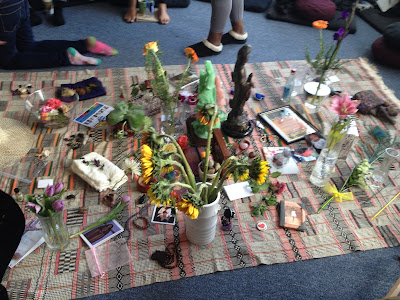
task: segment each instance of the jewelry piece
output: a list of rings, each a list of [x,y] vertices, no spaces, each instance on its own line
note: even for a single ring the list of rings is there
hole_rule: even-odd
[[[137,219],[132,220],[132,222],[133,226],[139,229],[143,230],[149,227],[150,225],[149,221],[146,217],[142,216],[138,216]],[[145,225],[143,225],[143,226],[136,223],[136,222],[138,219],[142,219],[144,221]]]

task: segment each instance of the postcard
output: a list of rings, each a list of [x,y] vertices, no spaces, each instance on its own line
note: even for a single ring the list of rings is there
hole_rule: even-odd
[[[108,222],[107,222],[92,229],[80,235],[80,236],[86,243],[91,248],[99,245],[102,244],[113,237],[124,231],[124,229],[116,220],[112,220]]]
[[[158,206],[160,207],[155,206],[152,217],[151,222],[153,223],[157,223],[171,225],[175,225],[176,215],[175,208],[172,206]]]
[[[86,111],[74,120],[76,122],[79,124],[92,128],[96,127],[100,122],[104,122],[105,121],[107,116],[114,108],[110,106],[97,102],[93,105]]]
[[[282,107],[263,112],[258,115],[263,120],[279,135],[284,139],[286,143],[292,143],[302,139],[307,135],[312,133],[317,132],[317,129],[290,106],[284,106]]]

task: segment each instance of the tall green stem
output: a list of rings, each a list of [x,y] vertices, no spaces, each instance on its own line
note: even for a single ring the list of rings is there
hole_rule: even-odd
[[[208,128],[208,132],[206,150],[206,156],[204,160],[204,172],[203,181],[201,182],[205,183],[207,180],[208,169],[209,163],[210,150],[211,144],[212,132],[214,124],[215,121],[218,113],[218,108],[215,104],[214,109],[214,111],[209,124]]]

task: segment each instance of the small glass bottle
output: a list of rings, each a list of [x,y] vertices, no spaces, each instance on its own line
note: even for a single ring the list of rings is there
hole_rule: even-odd
[[[381,164],[378,168],[373,171],[373,175],[372,176],[374,180],[380,183],[384,183],[387,181],[388,177],[388,173],[394,161],[400,157],[400,152],[397,150],[393,148],[387,148],[384,152],[383,160]]]
[[[14,191],[15,194],[14,197],[16,201],[21,202],[24,200],[24,195],[20,192],[19,188],[15,188]]]
[[[295,76],[296,70],[294,69],[292,69],[287,81],[284,87],[283,94],[281,100],[281,101],[285,103],[289,103],[291,99],[293,90],[294,90],[295,80]]]

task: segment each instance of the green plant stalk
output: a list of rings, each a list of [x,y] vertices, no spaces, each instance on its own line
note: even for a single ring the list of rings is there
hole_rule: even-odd
[[[204,172],[203,181],[201,182],[205,183],[207,180],[208,169],[209,163],[210,150],[211,144],[212,132],[214,124],[215,121],[218,113],[218,109],[216,105],[214,107],[214,111],[209,124],[206,149],[206,154],[204,164]]]
[[[51,227],[54,233],[55,239],[56,237],[57,242],[60,247],[61,252],[62,251],[64,250],[60,238],[57,233],[55,221],[56,220],[52,217],[54,216],[53,211],[52,213],[49,209],[50,219]]]
[[[210,191],[214,190],[218,182],[222,172],[225,168],[229,165],[230,161],[236,159],[236,157],[232,156],[231,156],[223,162],[220,168],[217,173],[216,177],[213,179],[212,184],[209,190]],[[209,194],[208,196],[210,196]]]
[[[194,190],[195,188],[196,190],[196,184],[194,175],[190,167],[182,150],[180,146],[173,137],[167,134],[163,134],[159,136],[161,137],[165,137],[169,139],[175,146],[176,147],[179,154],[180,155],[188,177],[190,184]]]

